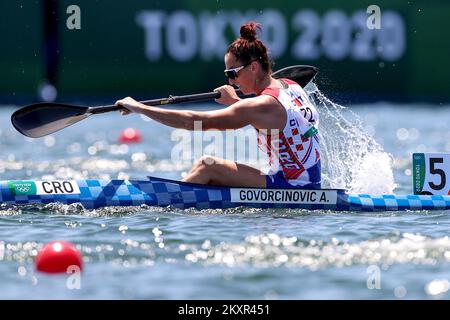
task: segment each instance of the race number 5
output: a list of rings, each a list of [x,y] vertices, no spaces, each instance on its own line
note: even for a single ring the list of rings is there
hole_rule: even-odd
[[[413,186],[414,194],[431,195],[450,195],[450,182],[447,178],[450,174],[450,154],[442,153],[413,153]]]
[[[428,182],[431,189],[436,190],[436,191],[441,190],[445,187],[446,183],[446,176],[445,171],[439,168],[435,168],[437,164],[444,164],[444,160],[441,156],[440,158],[434,157],[430,157],[429,160],[429,168],[430,174],[439,176],[439,184],[436,184],[432,181]]]

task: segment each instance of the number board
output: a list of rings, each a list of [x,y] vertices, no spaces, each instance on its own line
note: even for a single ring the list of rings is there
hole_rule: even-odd
[[[443,195],[450,195],[450,154],[438,153],[413,153],[413,186],[414,194]]]

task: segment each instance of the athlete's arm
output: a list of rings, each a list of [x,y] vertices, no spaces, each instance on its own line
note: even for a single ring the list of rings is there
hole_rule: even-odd
[[[248,124],[260,129],[268,129],[283,128],[287,117],[283,107],[272,97],[263,95],[253,98],[243,99],[233,104],[225,109],[211,111],[200,114],[195,114],[193,115],[202,121],[204,130],[211,129],[221,130],[242,128]]]
[[[283,128],[287,116],[282,106],[272,97],[263,95],[258,97],[240,100],[225,109],[203,112],[187,110],[171,110],[142,104],[129,97],[116,102],[116,105],[120,105],[126,108],[122,113],[127,114],[131,112],[139,113],[147,116],[152,119],[161,123],[172,127],[190,130],[194,130],[194,122],[201,122],[201,130],[215,129],[219,130],[234,129],[241,128],[247,125],[252,125],[257,128],[271,129],[276,128]]]

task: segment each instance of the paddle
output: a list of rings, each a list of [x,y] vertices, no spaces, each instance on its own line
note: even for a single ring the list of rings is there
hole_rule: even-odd
[[[84,119],[94,114],[98,114],[122,109],[124,107],[113,105],[90,107],[72,105],[55,103],[37,103],[22,108],[14,112],[11,117],[12,124],[19,132],[28,137],[37,138],[42,137],[60,130]],[[273,78],[288,78],[295,81],[304,87],[314,78],[318,71],[314,66],[295,65],[281,69],[273,73]],[[143,101],[140,102],[147,105],[161,106],[162,105],[204,101],[220,98],[220,92],[204,93],[180,96],[170,96],[166,98]],[[241,91],[237,90],[238,94],[242,95]]]

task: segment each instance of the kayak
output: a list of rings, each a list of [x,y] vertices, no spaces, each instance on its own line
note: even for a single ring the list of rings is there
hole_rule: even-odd
[[[143,205],[165,207],[172,207],[182,209],[193,208],[200,209],[223,209],[239,207],[268,208],[285,208],[315,210],[354,211],[391,211],[414,210],[450,210],[450,195],[403,195],[385,194],[381,195],[359,194],[350,194],[342,189],[321,189],[317,190],[293,188],[287,189],[243,188],[214,186],[188,183],[149,176],[146,180],[47,180],[43,181],[35,180],[0,181],[0,206],[59,203],[68,204],[80,203],[85,209],[93,209],[110,206],[139,206]]]

